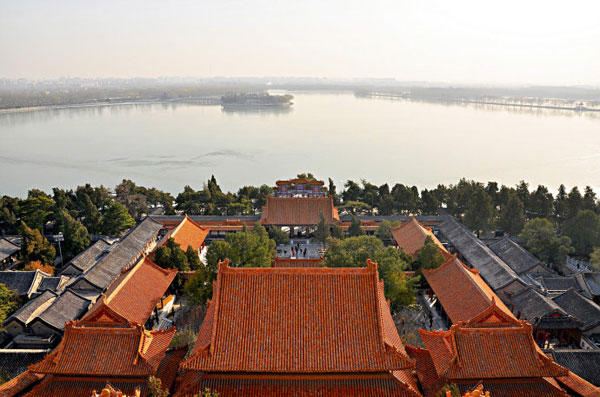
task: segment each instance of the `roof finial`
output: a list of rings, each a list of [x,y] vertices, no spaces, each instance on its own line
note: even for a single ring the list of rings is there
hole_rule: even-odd
[[[378,263],[375,261],[371,261],[371,259],[367,259],[366,261],[367,265],[367,268],[372,269],[378,270],[377,269],[378,267]]]
[[[218,263],[218,269],[219,271],[227,269],[229,266],[228,267],[229,261],[229,257]]]

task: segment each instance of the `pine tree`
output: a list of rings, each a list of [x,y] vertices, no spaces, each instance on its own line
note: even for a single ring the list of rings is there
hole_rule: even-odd
[[[515,236],[522,230],[526,220],[524,212],[523,204],[515,192],[510,192],[509,195],[508,202],[502,206],[498,223],[499,227],[505,232],[511,235]]]
[[[351,237],[360,236],[365,234],[365,231],[362,229],[360,220],[354,216],[353,216],[351,225],[350,226],[348,230],[349,236]]]

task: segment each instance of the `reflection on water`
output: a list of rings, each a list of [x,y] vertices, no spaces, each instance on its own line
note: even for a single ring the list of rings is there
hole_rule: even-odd
[[[300,172],[312,172],[320,178],[331,178],[341,187],[347,179],[367,179],[376,184],[401,182],[425,188],[434,187],[439,183],[456,183],[461,176],[482,181],[495,180],[512,186],[524,178],[533,185],[541,183],[555,189],[561,184],[600,187],[600,124],[597,113],[507,107],[473,104],[418,102],[404,99],[361,98],[349,93],[318,93],[296,92],[292,108],[247,108],[225,109],[220,107],[173,103],[149,104],[121,104],[0,114],[0,194],[25,195],[27,190],[34,187],[50,190],[54,186],[70,188],[87,182],[114,186],[123,178],[177,193],[187,184],[199,188],[213,173],[225,189],[236,189],[245,185],[257,185],[291,177]]]
[[[222,106],[221,108],[223,113],[232,115],[236,114],[243,115],[264,115],[268,116],[273,115],[284,115],[293,112],[293,106],[284,106],[280,107],[274,106]]]

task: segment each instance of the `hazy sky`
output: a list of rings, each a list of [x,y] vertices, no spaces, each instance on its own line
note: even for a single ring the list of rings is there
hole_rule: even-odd
[[[401,80],[419,80],[467,83],[600,84],[600,1],[538,1],[531,0],[471,1],[398,0],[390,1],[311,0],[293,1],[227,1],[125,1],[1,0],[0,5],[0,77],[52,78],[66,75],[83,77],[234,76],[298,76],[342,78],[363,77],[392,77]]]

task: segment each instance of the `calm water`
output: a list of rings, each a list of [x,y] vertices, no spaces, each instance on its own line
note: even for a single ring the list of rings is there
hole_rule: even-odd
[[[367,179],[373,183],[398,182],[432,188],[439,183],[456,183],[462,176],[482,181],[494,180],[511,185],[524,178],[533,185],[543,183],[555,190],[559,184],[600,187],[600,115],[546,111],[520,111],[511,109],[357,98],[350,94],[295,93],[295,105],[289,111],[267,112],[225,112],[219,107],[187,105],[129,105],[41,111],[0,115],[0,194],[25,195],[27,190],[34,187],[50,190],[54,186],[69,188],[88,182],[114,187],[122,178],[130,178],[138,183],[177,193],[187,184],[197,188],[214,173],[224,190],[234,190],[246,184],[273,184],[275,180],[294,176],[299,172],[308,171],[323,179],[332,177],[340,187],[346,179]]]

